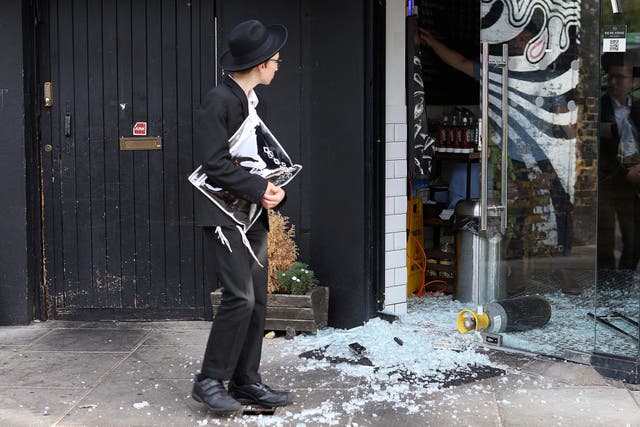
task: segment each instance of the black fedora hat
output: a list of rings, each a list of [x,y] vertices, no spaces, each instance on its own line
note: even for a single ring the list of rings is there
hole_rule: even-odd
[[[220,57],[219,63],[222,68],[227,71],[237,71],[249,69],[265,61],[277,53],[285,43],[287,39],[287,31],[285,27],[281,25],[272,25],[267,27],[257,20],[249,20],[241,23],[234,27],[229,34],[228,41],[228,48]]]

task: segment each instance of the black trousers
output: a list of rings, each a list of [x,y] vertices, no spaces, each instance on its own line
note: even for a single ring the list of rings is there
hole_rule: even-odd
[[[622,253],[617,268],[635,270],[640,262],[640,198],[631,192],[621,196],[615,194],[612,196],[605,191],[601,190],[599,195],[598,218],[598,264],[600,268],[614,269],[616,267],[614,254],[615,246],[615,226],[617,217],[622,237]],[[607,189],[610,194],[616,190]]]
[[[266,312],[267,286],[267,231],[261,220],[257,221],[246,234],[254,252],[264,267],[257,264],[243,243],[241,234],[236,227],[220,227],[232,251],[218,238],[213,227],[204,227],[205,238],[204,247],[205,263],[212,267],[223,289],[220,307],[213,321],[205,353],[201,372],[208,377],[221,380],[232,380],[239,385],[251,384],[261,381],[259,370]],[[215,275],[207,273],[208,281]]]

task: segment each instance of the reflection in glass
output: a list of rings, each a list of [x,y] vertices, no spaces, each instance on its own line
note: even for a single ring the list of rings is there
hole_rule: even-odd
[[[586,115],[584,105],[589,96],[587,83],[598,79],[580,64],[597,51],[595,43],[585,48],[584,39],[580,42],[582,24],[590,19],[581,13],[580,2],[551,6],[547,11],[533,6],[525,11],[508,0],[483,2],[482,39],[490,42],[490,64],[496,62],[503,44],[508,44],[509,51],[508,68],[508,122],[502,122],[502,102],[501,71],[492,66],[489,72],[490,163],[493,167],[490,184],[492,200],[500,200],[505,192],[507,201],[507,230],[503,244],[506,248],[504,259],[508,272],[508,293],[511,297],[538,294],[547,299],[551,307],[551,319],[545,326],[521,332],[504,334],[503,345],[570,358],[573,352],[584,352],[593,350],[593,321],[587,314],[593,311],[593,299],[595,271],[595,169],[584,168],[588,164],[594,164],[597,140],[592,136],[596,124],[594,115]],[[506,162],[507,168],[506,184],[499,179]],[[501,157],[504,142],[508,158],[504,162]],[[502,136],[505,124],[507,137]]]
[[[604,78],[603,94],[600,101],[599,191],[598,208],[598,292],[596,322],[596,349],[601,352],[630,356],[638,354],[638,287],[640,276],[637,270],[640,259],[640,141],[638,131],[640,124],[640,100],[633,94],[639,83],[640,51],[632,46],[628,52],[604,53],[601,61]]]

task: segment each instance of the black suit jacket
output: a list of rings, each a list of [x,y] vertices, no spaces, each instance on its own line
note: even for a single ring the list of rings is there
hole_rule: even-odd
[[[248,114],[248,102],[245,93],[234,80],[225,74],[218,86],[208,92],[201,107],[196,113],[196,129],[195,138],[196,152],[195,165],[202,165],[208,177],[208,182],[216,187],[220,187],[233,193],[237,196],[253,203],[260,204],[263,195],[267,187],[267,180],[249,172],[231,161],[228,140],[239,128]],[[202,226],[235,225],[234,221],[220,210],[199,191],[195,191],[196,223]],[[260,220],[268,227],[268,218],[264,210]]]
[[[601,131],[599,161],[599,176],[600,184],[599,193],[601,198],[614,197],[629,197],[635,194],[635,186],[626,179],[627,169],[619,163],[618,156],[619,135],[614,114],[613,102],[607,94],[601,98]],[[630,109],[630,119],[640,131],[640,101],[633,99]]]

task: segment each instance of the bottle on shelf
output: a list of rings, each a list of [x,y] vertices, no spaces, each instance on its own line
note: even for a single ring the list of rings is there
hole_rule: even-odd
[[[468,112],[463,117],[463,142],[462,144],[464,153],[472,153],[475,149],[475,139],[476,127],[474,117],[472,113]]]
[[[438,139],[438,144],[437,151],[444,152],[448,151],[449,141],[449,115],[444,115],[442,122],[439,128],[438,136],[437,141]]]
[[[459,118],[458,114],[452,114],[452,120],[451,125],[449,128],[450,148],[449,152],[453,152],[454,153],[459,152],[460,138],[459,140],[460,134],[460,125]]]

